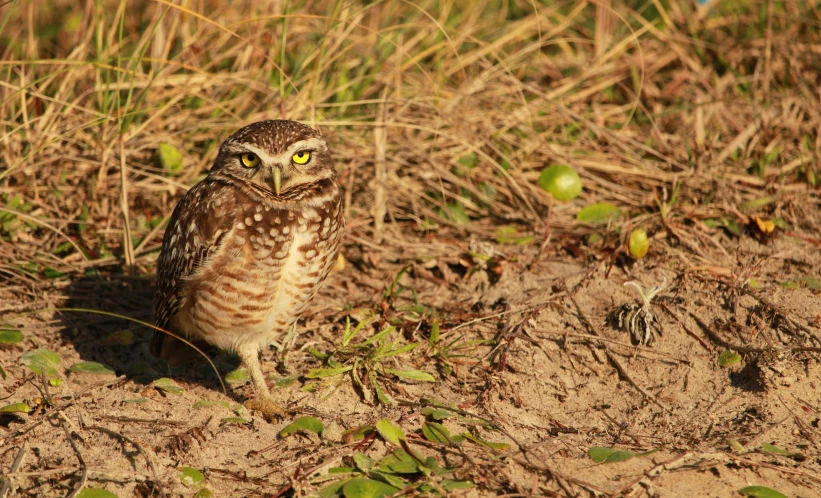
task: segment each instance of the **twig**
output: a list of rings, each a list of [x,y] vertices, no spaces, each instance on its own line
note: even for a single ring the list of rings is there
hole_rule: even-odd
[[[666,305],[663,303],[658,303],[665,312],[669,315],[684,329],[687,334],[697,340],[702,347],[707,351],[712,353],[712,349],[699,337],[692,331],[690,329],[680,317]]]
[[[555,479],[561,479],[577,485],[594,493],[603,494],[608,494],[608,491],[605,490],[594,485],[568,475],[560,473],[545,465],[541,465],[526,461],[514,456],[512,460],[529,469],[547,473]]]
[[[79,483],[74,488],[67,496],[67,498],[74,498],[86,485],[88,477],[88,469],[83,454],[77,445],[65,421],[62,417],[60,420],[60,424],[80,464],[81,474]]]
[[[21,446],[11,466],[8,474],[14,474],[22,463],[26,450],[27,443],[24,441]],[[10,491],[13,485],[13,478],[11,475],[7,475],[7,477],[0,488],[0,498],[5,498],[6,494]]]
[[[185,421],[158,419],[147,419],[127,417],[101,415],[96,417],[102,420],[109,420],[118,422],[135,423],[158,424],[180,426],[186,426],[189,422]]]
[[[161,496],[165,498],[167,496],[154,466],[151,460],[140,444],[124,435],[113,430],[100,426],[85,426],[86,429],[95,430],[102,432],[116,438],[118,438],[130,444],[137,449],[139,453],[143,456],[152,474],[154,481],[158,488]]]
[[[381,243],[384,235],[384,219],[387,211],[386,200],[387,167],[386,160],[387,134],[384,125],[376,125],[373,130],[374,136],[375,148],[374,169],[375,167],[374,190],[374,203],[373,207],[374,223],[374,232],[373,236],[375,244]],[[383,88],[378,110],[382,122],[385,122],[386,110],[387,106],[385,105],[388,86]]]
[[[87,482],[88,474],[87,466],[82,452],[76,443],[67,423],[68,419],[61,409],[56,412],[59,417],[59,421],[68,441],[74,452],[79,462],[81,470],[80,480],[77,484],[67,496],[67,498],[73,498],[82,491]],[[53,404],[48,382],[45,373],[41,373],[41,378],[43,385],[43,392],[49,405]]]
[[[126,266],[129,273],[133,275],[135,270],[134,265],[134,250],[129,219],[128,194],[127,181],[128,183],[126,159],[125,153],[123,136],[121,132],[119,136],[120,168],[120,204],[122,212],[124,226],[123,241],[123,248]]]

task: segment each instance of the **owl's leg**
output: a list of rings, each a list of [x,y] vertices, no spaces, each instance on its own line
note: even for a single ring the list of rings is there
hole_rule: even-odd
[[[246,348],[236,351],[249,373],[256,396],[254,399],[249,399],[246,403],[246,409],[260,411],[267,421],[271,422],[275,416],[282,416],[284,412],[273,399],[264,378],[258,356],[258,351],[254,348]]]

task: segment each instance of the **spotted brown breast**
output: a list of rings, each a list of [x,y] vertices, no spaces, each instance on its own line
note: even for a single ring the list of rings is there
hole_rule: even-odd
[[[179,203],[169,223],[158,265],[158,288],[155,298],[155,322],[157,326],[193,341],[202,340],[226,350],[245,348],[262,349],[291,327],[312,300],[336,260],[343,222],[339,189],[335,178],[327,178],[289,190],[280,196],[273,196],[263,188],[228,176],[213,174],[188,192]],[[182,342],[156,331],[150,345],[151,353],[175,363],[184,363]]]

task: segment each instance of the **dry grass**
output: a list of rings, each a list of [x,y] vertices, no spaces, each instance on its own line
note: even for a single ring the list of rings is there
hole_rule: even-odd
[[[450,285],[455,277],[446,266],[427,264],[496,240],[500,226],[534,237],[526,248],[500,247],[508,256],[521,253],[532,264],[546,234],[549,257],[582,260],[591,269],[632,265],[619,252],[628,229],[643,225],[652,236],[651,259],[676,262],[682,272],[743,287],[765,255],[739,257],[739,241],[756,238],[764,245],[770,236],[756,228],[755,219],[777,221],[779,237],[791,236],[802,252],[818,251],[821,217],[818,170],[821,159],[821,9],[812,1],[718,1],[712,10],[698,10],[690,0],[624,2],[434,1],[334,2],[252,2],[108,1],[11,1],[0,7],[0,279],[10,300],[0,304],[0,323],[15,323],[23,317],[67,305],[113,311],[150,321],[150,287],[140,287],[141,302],[112,302],[99,291],[151,280],[166,219],[183,192],[205,174],[221,140],[242,125],[259,119],[284,118],[307,122],[329,136],[346,196],[346,253],[355,286],[366,291],[316,312],[337,323],[343,306],[386,310],[382,291],[403,264],[418,263],[416,277]],[[540,170],[553,163],[568,163],[580,173],[585,190],[575,202],[555,204],[537,183]],[[574,218],[580,207],[597,202],[614,203],[626,214],[608,229],[580,224]],[[598,489],[541,467],[521,466],[560,486],[547,486],[555,496],[572,496],[570,489]],[[457,303],[428,304],[454,328],[475,318]],[[165,172],[155,154],[161,142],[183,153],[184,169]],[[479,490],[530,493],[513,477],[505,483],[489,478]],[[391,318],[430,329],[430,315],[394,314]],[[66,321],[112,327],[107,318],[84,316]],[[339,283],[328,292],[342,296],[351,283]],[[108,278],[103,288],[82,277]],[[789,275],[818,272],[818,267],[807,267]],[[12,396],[21,383],[1,386]],[[715,227],[738,224],[740,233]],[[144,329],[119,322],[119,326],[144,333]],[[467,466],[480,474],[493,467]],[[0,458],[7,465],[15,455],[3,453]],[[31,346],[50,344],[40,337]]]

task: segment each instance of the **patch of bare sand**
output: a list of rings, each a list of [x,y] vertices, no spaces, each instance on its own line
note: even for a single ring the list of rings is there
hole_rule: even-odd
[[[818,360],[819,334],[817,290],[780,287],[782,282],[820,272],[821,257],[801,243],[782,237],[768,246],[749,240],[734,248],[734,254],[691,265],[675,254],[658,255],[630,266],[571,257],[556,249],[528,270],[532,251],[503,263],[499,281],[480,269],[468,278],[462,276],[457,257],[440,257],[442,265],[416,264],[400,282],[415,289],[417,302],[437,311],[442,319],[442,342],[471,345],[450,360],[450,376],[426,347],[428,321],[403,327],[405,339],[422,344],[413,353],[396,357],[391,367],[422,369],[438,377],[436,383],[385,382],[397,405],[384,406],[371,403],[346,380],[336,390],[303,391],[312,381],[303,377],[273,393],[287,408],[319,417],[328,428],[323,437],[303,434],[280,439],[277,432],[297,417],[297,413],[270,424],[239,406],[251,394],[249,385],[232,388],[227,396],[204,365],[170,373],[146,354],[148,330],[125,321],[82,314],[39,312],[44,303],[70,302],[100,309],[131,309],[132,316],[150,319],[150,281],[73,282],[70,286],[39,287],[27,296],[17,288],[1,291],[7,321],[23,330],[25,343],[0,350],[0,359],[9,376],[0,384],[5,404],[23,401],[40,406],[27,415],[2,417],[0,465],[7,472],[24,441],[27,447],[15,478],[17,496],[66,496],[82,476],[76,452],[68,443],[66,429],[71,433],[86,465],[88,482],[123,496],[159,496],[158,480],[169,496],[190,496],[196,491],[183,485],[176,470],[184,465],[204,471],[207,487],[218,496],[270,496],[289,486],[297,496],[317,491],[309,479],[341,464],[356,448],[378,459],[394,448],[377,438],[363,445],[341,443],[341,431],[387,418],[399,422],[418,451],[460,468],[456,475],[478,483],[466,496],[508,493],[560,496],[612,495],[639,496],[731,496],[744,485],[766,485],[794,497],[817,496],[821,473],[818,424],[821,407],[821,371]],[[266,351],[264,366],[270,375],[302,375],[321,364],[306,351],[309,346],[328,352],[341,332],[344,306],[375,307],[400,266],[386,262],[353,266],[333,276],[283,363],[275,351]],[[463,442],[464,454],[425,443],[420,435],[422,398],[437,399],[494,422],[502,431],[479,428],[456,418],[442,421],[454,434],[469,430],[486,440],[510,443],[511,449],[496,455],[482,447]],[[649,347],[633,347],[628,333],[604,324],[611,310],[639,297],[626,281],[655,285],[669,281],[650,308],[664,330]],[[61,355],[64,369],[81,359],[103,362],[127,377],[69,374],[62,385],[44,393],[41,381],[17,362],[24,351],[45,346]],[[586,453],[593,446],[657,452],[621,463],[595,464]],[[733,367],[719,368],[716,358],[729,345],[737,346],[745,358]],[[150,382],[161,376],[171,376],[186,390],[180,395],[161,393]],[[402,309],[413,301],[409,294],[385,309],[388,316],[408,317]],[[215,361],[224,375],[237,361],[221,353]],[[765,442],[787,450],[792,456],[758,451]],[[111,342],[111,332],[132,331],[132,341]],[[748,452],[731,451],[730,440],[738,441]],[[194,408],[201,401],[216,402],[209,406]]]

